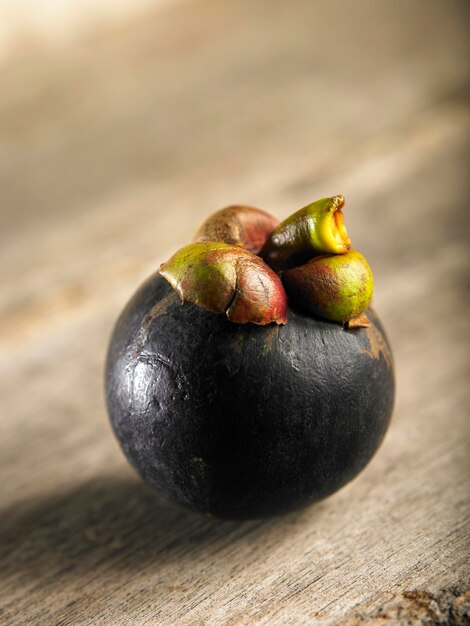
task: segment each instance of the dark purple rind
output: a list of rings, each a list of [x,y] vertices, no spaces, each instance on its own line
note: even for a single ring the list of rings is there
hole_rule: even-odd
[[[106,368],[106,398],[112,426],[128,458],[146,482],[170,501],[194,510],[226,518],[255,518],[281,514],[326,497],[353,479],[370,460],[384,437],[392,412],[395,387],[391,351],[379,321],[371,309],[367,313],[373,327],[346,332],[342,327],[290,309],[287,326],[260,327],[230,323],[226,318],[190,304],[182,305],[177,294],[165,280],[155,274],[138,290],[118,320],[110,345]]]

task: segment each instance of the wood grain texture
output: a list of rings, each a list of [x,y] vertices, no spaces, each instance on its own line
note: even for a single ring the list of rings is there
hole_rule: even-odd
[[[0,423],[0,624],[88,625],[201,624],[207,625],[460,624],[469,619],[468,514],[468,244],[469,200],[468,11],[463,2],[364,0],[354,2],[229,2],[195,1],[83,39],[58,53],[42,48],[4,67],[0,79],[0,393],[2,412]],[[209,212],[236,201],[262,207],[282,217],[313,199],[336,193],[345,194],[347,225],[355,246],[368,257],[376,277],[375,305],[388,329],[398,368],[398,394],[394,420],[382,448],[367,469],[348,486],[324,502],[282,519],[233,524],[197,517],[166,504],[140,483],[124,460],[108,425],[102,394],[103,359],[111,328],[119,311],[141,281],[190,236]]]

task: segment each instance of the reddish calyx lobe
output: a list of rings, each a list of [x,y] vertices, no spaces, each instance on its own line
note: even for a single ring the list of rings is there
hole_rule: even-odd
[[[224,313],[229,320],[238,323],[252,323],[264,325],[274,322],[278,324],[285,324],[287,317],[287,297],[279,276],[260,258],[239,246],[218,242],[196,242],[181,249],[160,267],[160,273],[173,287],[179,294],[183,302],[190,302],[217,313]]]
[[[266,212],[259,209],[241,205],[233,205],[222,209],[211,215],[198,230],[194,239],[195,242],[223,242],[229,244],[239,245],[251,252],[257,254],[261,249],[272,232],[279,222],[276,218]]]

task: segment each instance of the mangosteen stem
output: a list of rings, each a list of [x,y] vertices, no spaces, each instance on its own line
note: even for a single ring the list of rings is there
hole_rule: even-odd
[[[309,312],[328,320],[343,324],[348,328],[368,327],[369,323],[364,314],[370,302],[373,289],[373,276],[366,259],[357,251],[351,249],[351,243],[345,227],[342,211],[345,201],[341,194],[312,202],[280,223],[272,216],[261,210],[239,205],[229,206],[211,215],[198,230],[195,242],[181,249],[160,267],[160,273],[180,295],[182,302],[189,302],[214,312],[225,314],[229,320],[242,324],[249,322],[262,325],[271,323],[286,324],[287,299]]]

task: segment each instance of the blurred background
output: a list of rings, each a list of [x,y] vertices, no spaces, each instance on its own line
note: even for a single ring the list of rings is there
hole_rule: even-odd
[[[392,254],[391,227],[403,230],[392,235],[403,239],[424,184],[431,201],[449,210],[456,184],[464,185],[463,169],[446,173],[421,170],[434,159],[447,164],[450,145],[464,147],[468,133],[468,10],[465,2],[361,0],[353,7],[341,0],[318,2],[167,0],[3,0],[0,6],[0,156],[2,288],[3,335],[18,348],[45,337],[49,330],[97,305],[97,294],[121,301],[129,271],[129,286],[189,238],[206,214],[228,203],[242,202],[265,208],[281,217],[316,198],[337,193],[345,194],[347,223],[356,246],[366,251],[375,267],[390,266],[382,251],[385,245]],[[386,277],[378,282],[378,298],[389,281]]]
[[[375,301],[395,348],[399,387],[395,421],[375,465],[375,475],[416,493],[415,477],[426,482],[431,503],[451,482],[457,495],[464,487],[461,459],[468,374],[467,350],[469,178],[469,4],[463,0],[317,0],[93,0],[1,0],[0,5],[0,395],[3,415],[0,425],[0,460],[4,482],[0,510],[11,515],[29,503],[104,475],[131,475],[110,433],[102,398],[102,369],[107,342],[116,316],[141,281],[175,250],[189,241],[201,221],[211,212],[227,204],[244,203],[266,209],[281,218],[319,197],[341,193],[346,197],[345,218],[353,243],[369,259],[376,277]],[[442,462],[429,479],[429,462]],[[384,584],[383,572],[368,584]],[[449,529],[458,517],[449,515]]]

